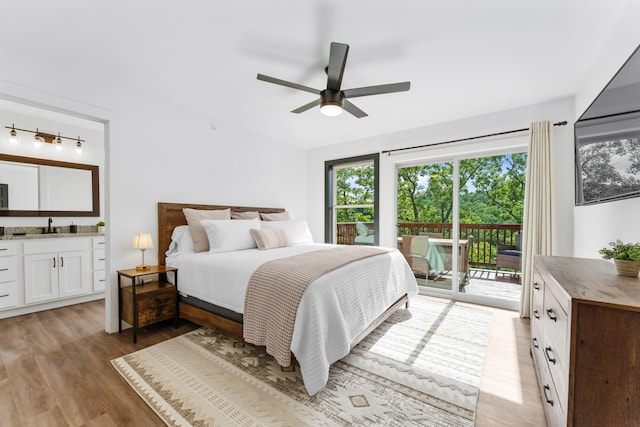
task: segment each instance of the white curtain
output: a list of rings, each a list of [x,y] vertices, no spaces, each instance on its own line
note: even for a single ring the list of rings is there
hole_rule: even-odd
[[[531,292],[533,272],[533,263],[534,255],[553,255],[555,251],[556,228],[555,209],[555,165],[553,135],[553,123],[549,121],[533,122],[530,128],[529,150],[527,160],[527,164],[522,245],[522,290],[520,313],[521,317],[530,317]]]

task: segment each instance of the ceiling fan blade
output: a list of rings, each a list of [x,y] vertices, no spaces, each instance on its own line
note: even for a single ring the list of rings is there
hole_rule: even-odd
[[[284,86],[304,91],[320,95],[320,90],[315,89],[310,87],[295,83],[291,82],[260,74],[258,74],[256,79],[263,81]]]
[[[346,99],[343,102],[343,109],[347,111],[356,117],[359,118],[367,117],[368,115],[363,111],[357,107]]]
[[[331,90],[339,91],[341,86],[349,48],[349,45],[340,43],[332,42],[330,46],[330,55],[327,73],[328,77],[327,82],[327,88]]]
[[[321,101],[319,97],[318,99],[306,104],[291,111],[292,113],[296,113],[298,114],[308,110],[318,105],[320,105]]]
[[[410,82],[400,82],[402,83],[397,83],[364,87],[349,89],[343,91],[344,95],[348,98],[360,97],[365,96],[406,91],[410,90]]]

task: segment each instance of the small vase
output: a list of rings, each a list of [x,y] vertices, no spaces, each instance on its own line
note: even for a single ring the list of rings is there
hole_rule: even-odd
[[[614,259],[615,264],[617,272],[619,275],[631,277],[637,277],[640,272],[640,261],[623,260],[619,259]]]
[[[100,234],[104,234],[105,232],[105,226],[97,226],[97,232]]]

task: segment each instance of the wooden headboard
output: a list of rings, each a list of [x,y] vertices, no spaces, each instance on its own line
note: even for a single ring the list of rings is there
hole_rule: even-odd
[[[181,203],[172,203],[158,202],[158,265],[165,265],[165,253],[168,249],[171,242],[171,236],[175,227],[188,224],[183,213],[183,208],[188,208],[206,210],[216,210],[229,208],[233,211],[237,212],[256,211],[263,213],[277,213],[286,211],[282,208],[271,208],[249,207],[236,206],[216,205],[188,204]]]

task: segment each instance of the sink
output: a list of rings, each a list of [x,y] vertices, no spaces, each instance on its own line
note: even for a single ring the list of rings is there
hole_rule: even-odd
[[[48,228],[42,228],[41,234],[57,234],[57,230],[54,226],[50,231]]]

